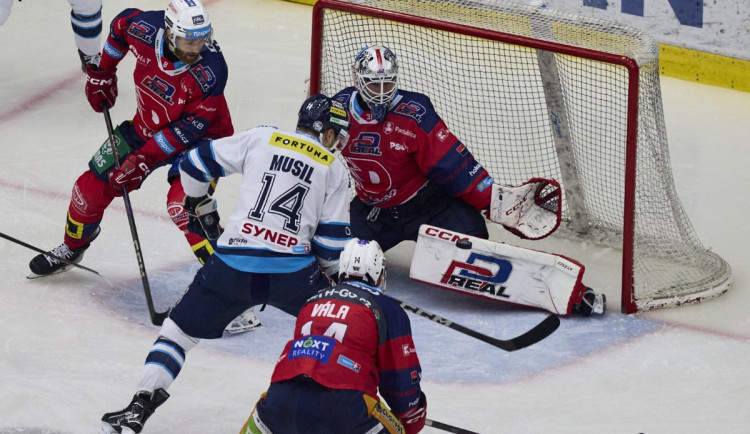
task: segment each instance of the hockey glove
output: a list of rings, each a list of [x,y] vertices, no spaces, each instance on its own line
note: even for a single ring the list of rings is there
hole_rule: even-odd
[[[108,71],[101,70],[98,66],[92,65],[87,65],[86,69],[87,75],[85,90],[87,98],[93,110],[99,113],[103,112],[103,107],[112,108],[118,95],[117,84],[116,70]]]
[[[141,184],[150,173],[153,163],[150,158],[138,152],[134,152],[127,157],[120,167],[112,170],[109,174],[109,181],[111,186],[114,190],[116,196],[121,196],[124,187],[128,192],[140,188]]]
[[[415,434],[421,431],[424,427],[426,420],[426,409],[427,405],[425,393],[421,392],[420,398],[418,404],[414,407],[405,412],[396,415],[403,426],[406,434]]]
[[[560,224],[561,216],[561,187],[555,180],[543,178],[533,178],[519,186],[504,186],[497,184],[493,184],[491,202],[488,217],[491,221],[502,225],[511,232],[522,238],[534,240],[543,238],[554,232]]]
[[[212,241],[218,239],[223,231],[219,224],[220,218],[217,209],[217,204],[216,200],[207,195],[199,197],[186,196],[183,205],[188,214],[188,218],[187,230],[190,232],[208,239]]]

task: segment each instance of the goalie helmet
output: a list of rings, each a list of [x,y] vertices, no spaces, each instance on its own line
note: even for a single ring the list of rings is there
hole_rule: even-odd
[[[204,43],[211,40],[212,29],[211,20],[207,10],[199,0],[171,0],[165,11],[165,28],[169,30],[169,38],[168,40],[170,47],[181,60],[186,61],[183,57],[184,52],[196,51],[200,52]]]
[[[336,140],[330,148],[337,148],[346,144],[348,138],[349,116],[347,111],[341,103],[330,98],[322,94],[316,94],[304,101],[298,114],[297,128],[302,127],[313,131],[319,134],[324,134],[327,130],[332,129],[337,133]]]
[[[385,289],[385,256],[379,244],[375,241],[361,240],[357,238],[353,238],[345,246],[340,256],[339,263],[339,272],[338,276],[341,281],[348,280],[355,280],[360,281],[369,285],[379,287],[384,293]]]
[[[361,50],[355,57],[355,61],[352,70],[355,85],[378,121],[382,122],[385,118],[389,104],[397,92],[398,64],[396,55],[387,47],[376,44]]]

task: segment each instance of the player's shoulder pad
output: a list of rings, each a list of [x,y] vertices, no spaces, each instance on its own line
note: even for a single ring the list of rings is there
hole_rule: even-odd
[[[356,90],[355,86],[350,86],[340,91],[333,96],[332,99],[337,101],[346,106],[347,106],[352,95]]]
[[[132,19],[132,17],[139,16],[145,14],[145,12],[137,8],[127,8],[125,9],[115,16],[113,20],[124,18]],[[162,18],[163,16],[163,10],[162,12]]]
[[[432,103],[429,97],[421,93],[399,89],[398,96],[390,110],[394,114],[410,118],[415,121],[423,131],[429,133],[432,129],[441,119],[436,112]]]
[[[210,44],[207,49],[202,51],[200,61],[195,64],[190,68],[189,73],[196,81],[205,95],[218,96],[223,94],[228,78],[228,68],[223,55],[219,50],[213,48],[218,46],[214,44]]]

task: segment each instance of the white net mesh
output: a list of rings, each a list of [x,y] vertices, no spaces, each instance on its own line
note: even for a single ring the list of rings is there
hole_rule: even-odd
[[[534,176],[558,179],[564,190],[562,235],[622,248],[627,207],[634,206],[633,253],[625,249],[622,257],[632,259],[633,283],[623,282],[623,304],[631,298],[640,310],[672,306],[722,294],[732,282],[729,264],[701,244],[676,194],[671,170],[658,77],[658,44],[643,32],[618,24],[504,1],[432,0],[406,1],[350,0],[318,2],[322,8],[321,55],[317,76],[320,92],[331,95],[352,84],[350,68],[355,54],[364,46],[379,42],[393,49],[400,61],[399,87],[428,94],[443,119],[499,183],[519,184]],[[635,161],[635,198],[632,206],[626,201],[627,167],[629,130],[637,149]],[[336,4],[367,6],[365,10],[336,10]],[[639,87],[630,87],[630,71],[636,71]],[[622,58],[632,59],[633,70],[623,66]],[[630,100],[633,116],[629,117],[629,98],[634,90],[638,97]]]

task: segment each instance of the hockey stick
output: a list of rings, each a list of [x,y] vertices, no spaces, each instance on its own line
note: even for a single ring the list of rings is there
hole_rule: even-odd
[[[0,232],[0,237],[4,238],[10,241],[30,249],[39,253],[41,253],[54,259],[64,263],[84,270],[95,274],[101,277],[103,277],[100,273],[90,268],[72,262],[48,252],[42,250],[32,245],[26,243],[17,239]]]
[[[123,187],[122,193],[130,228],[134,246],[137,258],[143,286],[149,312],[151,320],[154,325],[161,326],[169,314],[169,310],[162,312],[158,312],[155,310],[144,262],[141,250],[133,213],[127,188]],[[114,162],[116,168],[120,168],[119,157],[119,152],[117,148],[117,140],[114,134],[110,115],[107,107],[102,104],[103,112],[108,132],[110,145],[113,154]]]
[[[461,325],[412,305],[394,298],[395,301],[400,304],[403,309],[410,311],[445,326],[475,338],[506,351],[513,351],[527,347],[540,341],[554,332],[560,326],[560,321],[558,317],[554,315],[550,315],[532,329],[521,335],[508,340],[497,339]]]
[[[425,419],[425,425],[438,429],[452,433],[459,434],[479,434],[478,432],[471,431],[436,421],[429,419]]]

